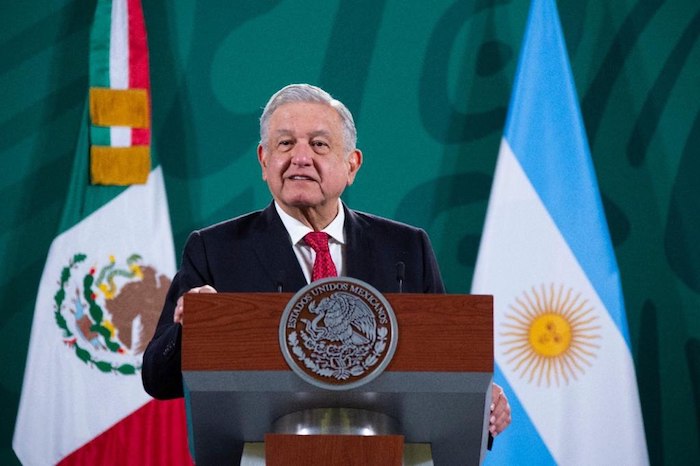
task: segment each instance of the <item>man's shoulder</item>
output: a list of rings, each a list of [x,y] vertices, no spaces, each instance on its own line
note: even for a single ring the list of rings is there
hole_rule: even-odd
[[[208,226],[197,230],[193,233],[199,236],[213,238],[223,236],[229,237],[246,233],[258,227],[262,223],[266,223],[266,210],[257,210],[229,219]]]
[[[371,228],[384,231],[399,233],[403,232],[413,234],[425,232],[422,228],[418,227],[399,221],[366,212],[349,209],[349,213],[348,218],[352,221],[356,223],[359,228]]]

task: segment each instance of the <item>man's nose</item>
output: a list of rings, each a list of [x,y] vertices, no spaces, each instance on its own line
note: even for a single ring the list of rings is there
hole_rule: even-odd
[[[299,142],[293,147],[292,152],[292,156],[291,161],[294,165],[301,166],[309,166],[312,162],[313,151],[309,144],[305,142]]]

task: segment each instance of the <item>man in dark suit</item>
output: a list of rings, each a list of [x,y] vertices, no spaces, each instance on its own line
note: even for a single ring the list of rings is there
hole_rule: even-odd
[[[356,131],[352,116],[345,106],[318,87],[302,84],[287,86],[272,96],[261,116],[258,156],[263,178],[268,184],[274,201],[266,208],[192,233],[185,246],[182,264],[172,283],[154,336],[144,354],[142,376],[146,392],[157,398],[173,398],[183,396],[180,351],[181,331],[185,315],[182,295],[189,292],[228,292],[297,291],[311,281],[316,254],[305,234],[312,232],[327,232],[330,255],[336,274],[364,280],[382,292],[444,293],[444,287],[429,239],[422,229],[348,209],[340,200],[340,194],[353,182],[362,162],[362,152],[356,148]],[[494,384],[491,431],[495,436],[510,423],[510,408],[501,388]]]

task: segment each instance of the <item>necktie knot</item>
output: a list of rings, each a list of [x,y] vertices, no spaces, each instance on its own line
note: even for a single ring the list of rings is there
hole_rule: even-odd
[[[305,242],[318,254],[324,251],[329,251],[328,240],[329,236],[327,233],[314,231],[307,234],[304,237]]]
[[[322,278],[337,276],[336,268],[331,257],[328,243],[329,235],[324,232],[311,232],[304,236],[305,242],[315,251],[316,255],[313,266],[312,273],[312,282]]]

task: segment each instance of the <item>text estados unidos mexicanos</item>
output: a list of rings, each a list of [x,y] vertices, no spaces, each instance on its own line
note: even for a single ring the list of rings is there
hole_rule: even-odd
[[[321,294],[336,291],[347,291],[363,299],[374,309],[377,314],[381,324],[385,324],[389,321],[383,303],[377,299],[374,295],[362,287],[345,283],[330,282],[314,288],[308,293],[302,296],[294,305],[287,322],[287,328],[295,328],[297,323],[298,318],[301,312],[313,299]]]

